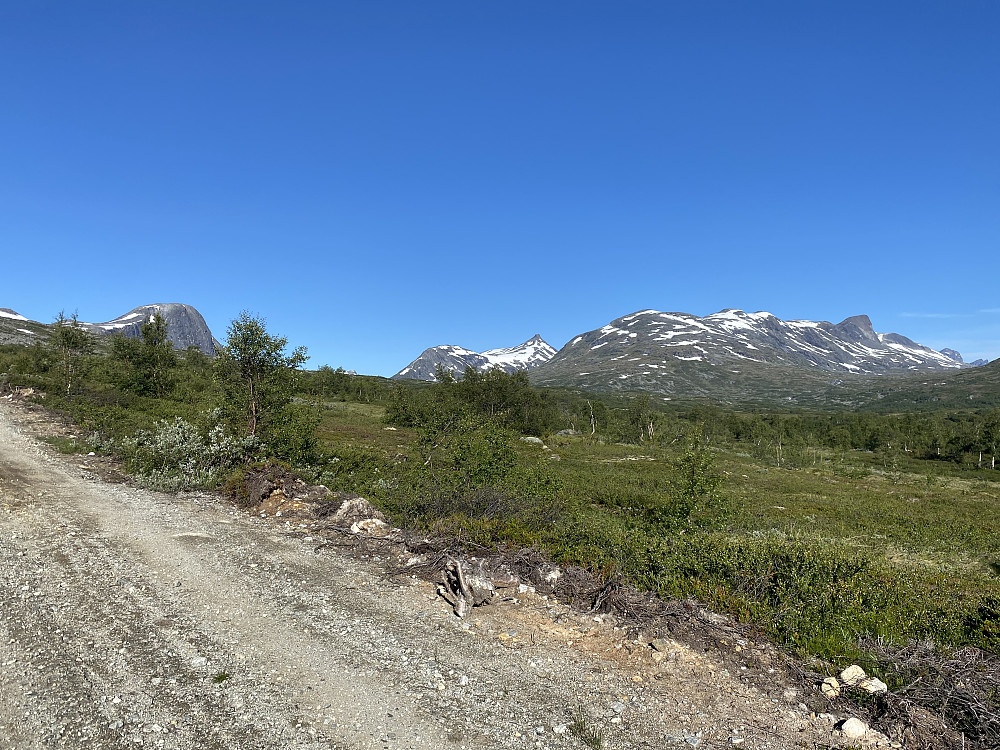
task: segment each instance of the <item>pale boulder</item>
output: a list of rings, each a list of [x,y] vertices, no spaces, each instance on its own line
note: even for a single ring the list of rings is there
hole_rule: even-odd
[[[856,686],[867,677],[865,671],[859,665],[851,665],[842,671],[840,675],[840,682],[844,684],[852,687]]]
[[[872,695],[884,694],[888,692],[888,686],[880,680],[874,677],[867,677],[858,683],[858,687]]]
[[[841,724],[840,729],[844,736],[849,739],[858,740],[864,738],[868,731],[868,726],[862,721],[856,718],[849,718]]]

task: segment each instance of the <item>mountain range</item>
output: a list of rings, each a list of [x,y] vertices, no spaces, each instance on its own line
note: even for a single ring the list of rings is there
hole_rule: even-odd
[[[719,403],[851,408],[872,402],[911,408],[924,404],[972,402],[965,406],[991,401],[1000,367],[997,362],[983,369],[984,360],[968,363],[953,349],[934,350],[896,333],[876,333],[867,315],[852,316],[838,323],[780,319],[769,313],[728,309],[702,317],[685,313],[642,310],[616,319],[604,326],[575,336],[558,352],[537,334],[518,346],[477,352],[455,345],[430,347],[393,377],[400,379],[433,380],[438,366],[460,373],[470,366],[482,370],[498,367],[509,372],[525,368],[534,384],[612,392],[659,394],[664,400],[706,400]],[[106,323],[80,323],[94,334],[139,337],[142,323],[157,312],[167,321],[169,339],[177,349],[194,346],[211,355],[219,346],[200,313],[194,307],[174,302],[140,306]],[[29,344],[46,339],[52,325],[30,320],[8,308],[0,308],[0,344]],[[946,372],[982,369],[982,377],[950,377]]]
[[[477,352],[453,345],[442,345],[428,348],[412,362],[392,377],[396,379],[433,380],[439,366],[460,374],[468,367],[480,370],[486,370],[496,367],[508,372],[513,372],[519,369],[531,369],[549,361],[557,352],[537,334],[518,346]]]
[[[548,346],[529,361],[519,360],[515,366],[525,367],[536,386],[564,386],[606,391],[649,392],[663,395],[665,399],[706,398],[722,402],[773,403],[777,401],[815,404],[824,401],[848,405],[858,382],[877,376],[965,369],[986,363],[982,360],[967,364],[953,348],[936,351],[897,333],[876,333],[867,315],[852,316],[836,324],[823,321],[782,320],[769,313],[728,309],[703,317],[685,313],[642,310],[616,319],[597,329],[578,335],[555,354]],[[467,365],[483,369],[494,366],[487,355],[454,346],[430,348],[395,376],[431,380],[438,364],[459,372]]]
[[[118,333],[130,338],[139,338],[142,323],[154,314],[160,314],[167,324],[168,338],[176,349],[185,349],[189,346],[195,346],[206,354],[213,355],[219,345],[201,314],[193,306],[177,303],[159,303],[138,307],[110,321],[102,323],[92,323],[80,322],[81,327],[97,335],[110,335]],[[31,344],[45,338],[51,325],[29,320],[8,308],[0,308],[0,344]]]

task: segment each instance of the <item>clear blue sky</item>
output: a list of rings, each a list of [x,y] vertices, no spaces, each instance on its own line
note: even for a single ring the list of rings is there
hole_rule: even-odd
[[[867,312],[878,331],[896,331],[936,348],[955,347],[968,359],[1000,357],[1000,3],[987,0],[821,1],[479,2],[12,2],[0,0],[0,305],[47,322],[63,307],[90,321],[110,319],[140,304],[173,301],[196,305],[219,337],[243,308],[264,316],[271,330],[310,348],[311,362],[390,375],[432,344],[455,343],[477,350],[517,344],[537,332],[558,348],[577,334],[643,307],[706,314],[729,307],[832,322]]]

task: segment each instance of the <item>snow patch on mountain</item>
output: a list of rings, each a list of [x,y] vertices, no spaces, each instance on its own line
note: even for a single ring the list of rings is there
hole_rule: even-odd
[[[530,369],[546,362],[555,355],[556,350],[537,335],[515,347],[491,349],[480,353],[456,345],[442,345],[427,349],[416,359],[392,377],[396,379],[434,380],[437,369],[439,365],[460,375],[468,366],[483,371],[496,367],[510,373],[522,369]]]
[[[750,361],[764,366],[797,367],[812,371],[847,372],[860,375],[931,369],[953,369],[970,367],[955,350],[936,351],[897,333],[876,333],[867,315],[852,316],[836,324],[823,321],[797,320],[785,321],[766,311],[749,313],[738,309],[727,309],[702,317],[680,312],[661,312],[646,309],[626,315],[592,331],[575,336],[560,352],[532,374],[533,381],[543,385],[574,384],[590,387],[613,387],[611,383],[635,376],[650,376],[670,389],[676,372],[650,372],[647,365],[629,363],[652,357],[682,368],[688,363],[700,363],[703,375],[715,367]],[[579,380],[584,372],[587,380]]]

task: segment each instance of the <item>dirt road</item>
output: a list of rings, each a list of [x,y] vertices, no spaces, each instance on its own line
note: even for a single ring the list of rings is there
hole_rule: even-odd
[[[356,559],[322,549],[303,530],[248,516],[211,495],[163,495],[99,480],[88,467],[98,459],[59,456],[27,435],[24,409],[0,400],[0,750],[47,748],[378,748],[578,748],[597,745],[599,733],[606,748],[779,748],[840,746],[829,719],[809,715],[793,694],[773,699],[707,657],[678,644],[665,662],[655,663],[646,644],[627,641],[622,631],[528,594],[520,604],[477,609],[474,617],[459,621],[428,583],[412,578],[388,578],[379,559]]]

